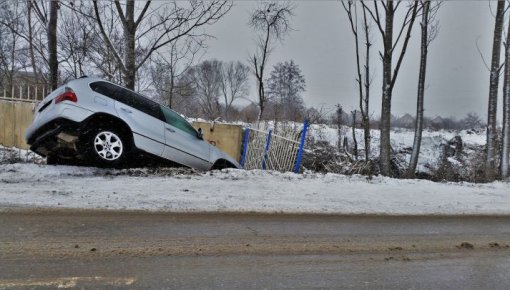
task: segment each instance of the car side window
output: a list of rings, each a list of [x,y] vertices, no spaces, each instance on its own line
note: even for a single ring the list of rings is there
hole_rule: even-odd
[[[197,137],[197,133],[195,129],[183,118],[180,115],[173,111],[163,106],[160,106],[162,111],[165,118],[166,123],[175,127],[187,133],[196,137]]]
[[[121,88],[123,89],[119,93],[126,97],[127,105],[128,105],[149,115],[160,120],[164,121],[164,116],[163,116],[159,107],[160,105],[155,102],[150,100],[147,98],[129,90]]]
[[[145,97],[129,90],[113,84],[107,82],[99,81],[90,84],[91,89],[94,91],[111,98],[143,112],[153,117],[163,121],[165,120],[157,103],[152,101]]]

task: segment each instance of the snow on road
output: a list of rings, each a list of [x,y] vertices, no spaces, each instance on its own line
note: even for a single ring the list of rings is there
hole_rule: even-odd
[[[149,174],[146,169],[123,171],[78,167],[29,164],[0,164],[0,208],[19,207],[98,209],[120,209],[175,212],[233,212],[290,213],[381,214],[510,214],[510,184],[501,182],[486,184],[452,183],[435,183],[423,180],[401,180],[379,177],[370,180],[362,176],[346,176],[331,174],[299,174],[258,171],[230,170],[200,173],[175,170],[172,174]]]

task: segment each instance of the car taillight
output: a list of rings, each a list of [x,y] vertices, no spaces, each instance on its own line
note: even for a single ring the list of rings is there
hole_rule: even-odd
[[[76,102],[78,101],[76,94],[71,89],[67,88],[66,87],[66,91],[63,93],[57,96],[54,100],[55,104],[57,104],[63,101],[67,101]]]

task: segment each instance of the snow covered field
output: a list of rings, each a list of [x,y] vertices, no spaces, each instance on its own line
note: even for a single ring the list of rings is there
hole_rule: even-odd
[[[456,136],[462,137],[465,152],[468,156],[473,153],[473,149],[485,145],[486,139],[485,129],[476,131],[470,130],[442,130],[436,131],[425,129],[423,133],[420,153],[418,161],[417,172],[430,173],[430,168],[435,168],[441,155],[441,145],[445,144]],[[391,146],[396,152],[403,151],[407,153],[402,153],[406,162],[409,162],[414,139],[414,130],[400,128],[396,128],[391,130]],[[326,141],[332,145],[337,147],[338,137],[338,130],[323,124],[311,124],[310,135],[317,140]],[[379,155],[380,130],[371,129],[371,150],[370,155],[374,158]],[[356,129],[355,133],[359,149],[363,149],[364,145],[363,133],[363,129]],[[350,127],[343,127],[340,134],[347,137],[349,143],[353,144],[352,132]]]
[[[488,184],[450,183],[437,183],[421,180],[400,180],[381,177],[375,177],[371,180],[361,176],[348,176],[329,174],[324,175],[312,173],[299,175],[290,173],[236,170],[218,171],[203,173],[180,169],[133,169],[120,171],[68,166],[52,166],[16,163],[0,165],[0,210],[12,207],[103,209],[120,209],[175,212],[238,212],[285,213],[376,214],[506,214],[510,214],[510,184],[498,182]]]

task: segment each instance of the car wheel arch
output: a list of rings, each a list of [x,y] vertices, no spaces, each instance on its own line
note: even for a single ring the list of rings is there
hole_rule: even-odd
[[[131,145],[134,145],[133,133],[131,129],[127,123],[121,119],[116,116],[110,114],[104,113],[96,113],[86,119],[82,124],[85,129],[91,128],[96,125],[103,125],[107,124],[110,126],[114,126],[119,129],[123,131],[128,139]]]
[[[234,164],[227,160],[222,158],[220,158],[215,161],[211,169],[212,170],[218,169],[219,170],[227,168],[237,168]]]

